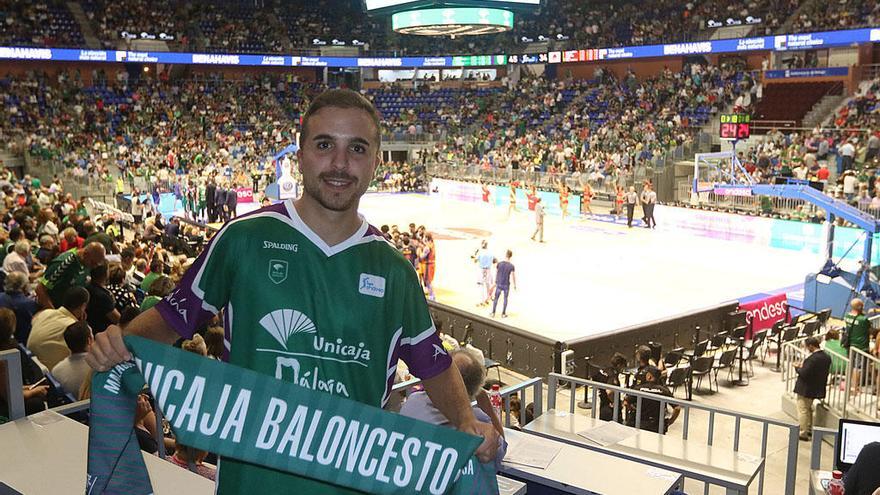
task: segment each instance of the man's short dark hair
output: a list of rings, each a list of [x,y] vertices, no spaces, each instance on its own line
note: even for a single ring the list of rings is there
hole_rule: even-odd
[[[78,321],[68,326],[65,330],[63,334],[64,339],[71,353],[81,353],[86,352],[91,334],[91,330],[87,322],[83,321]]]
[[[816,337],[812,336],[805,338],[805,346],[808,347],[816,348],[820,347],[820,345],[819,341]]]
[[[357,92],[346,89],[331,89],[324,92],[314,99],[307,110],[302,119],[302,129],[299,144],[302,148],[308,136],[308,123],[311,117],[325,107],[331,107],[347,109],[360,109],[367,113],[374,124],[376,128],[374,137],[376,141],[377,150],[381,143],[381,135],[380,116],[374,105],[368,100]]]
[[[135,256],[135,252],[133,248],[129,247],[125,247],[121,252],[120,255],[121,259],[134,260]]]
[[[480,390],[485,382],[486,372],[485,366],[474,351],[466,348],[460,348],[452,352],[452,357],[454,358],[459,355],[467,356],[467,359],[454,359],[461,375],[467,393],[470,398],[474,398]]]
[[[74,310],[88,303],[89,301],[89,293],[84,287],[72,287],[64,293],[62,306],[70,310]]]
[[[108,276],[108,264],[103,263],[91,269],[90,274],[93,281],[106,281]]]
[[[508,258],[512,258],[512,252],[511,250],[507,250],[506,253],[506,257]]]

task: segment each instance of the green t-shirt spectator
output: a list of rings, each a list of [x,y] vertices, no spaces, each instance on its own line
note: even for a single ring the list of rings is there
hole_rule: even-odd
[[[139,287],[146,293],[148,293],[152,284],[155,280],[161,276],[161,273],[157,272],[151,272],[146,275]]]
[[[81,261],[77,253],[77,249],[71,249],[59,255],[50,262],[39,282],[45,287],[53,305],[57,308],[61,306],[63,301],[63,295],[69,288],[79,286],[85,286],[89,270]]]
[[[849,333],[849,342],[851,347],[867,352],[869,347],[869,338],[870,322],[864,314],[855,315],[850,313],[844,316],[845,327]]]
[[[141,304],[139,309],[141,313],[151,308],[157,304],[162,298],[158,296],[151,295],[146,297]]]
[[[836,374],[841,374],[845,372],[846,368],[846,363],[845,359],[848,355],[848,351],[843,347],[839,339],[825,340],[825,351],[832,359],[831,373]]]
[[[86,238],[83,245],[87,245],[92,242],[97,242],[104,245],[105,249],[107,253],[111,253],[115,251],[114,246],[114,242],[111,236],[104,232],[95,232],[95,233]]]

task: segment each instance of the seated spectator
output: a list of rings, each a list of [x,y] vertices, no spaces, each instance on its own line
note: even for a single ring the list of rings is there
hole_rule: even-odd
[[[95,242],[99,243],[104,246],[106,253],[118,253],[113,238],[108,234],[98,229],[94,222],[90,220],[83,223],[83,228],[85,235],[85,245]]]
[[[844,479],[844,492],[847,495],[872,495],[880,486],[880,472],[877,468],[880,463],[880,442],[873,442],[864,446],[857,457],[856,461],[847,473]]]
[[[161,258],[158,256],[154,256],[150,263],[150,271],[144,276],[143,280],[140,284],[140,289],[149,295],[151,284],[163,274],[163,264]]]
[[[15,313],[16,319],[16,324],[15,337],[18,342],[27,342],[31,329],[32,318],[39,308],[35,300],[31,296],[26,293],[29,282],[26,274],[19,272],[14,272],[7,275],[4,281],[4,292],[0,294],[0,308],[6,308],[10,309]]]
[[[45,234],[40,236],[39,243],[40,246],[36,254],[37,261],[42,265],[48,265],[59,253],[59,252],[55,237],[50,235]]]
[[[42,377],[35,376],[22,359],[21,364],[21,372],[24,384],[22,390],[24,397],[26,414],[31,414],[45,409],[44,400],[48,392],[48,385],[41,385],[31,388],[28,384],[35,383]],[[6,308],[0,308],[0,351],[13,350],[17,349],[17,342],[13,336],[16,325],[16,317],[12,311]],[[5,389],[7,381],[7,371],[5,366],[0,366],[0,416],[9,417],[8,407],[9,392]]]
[[[43,308],[53,309],[59,306],[68,290],[73,287],[84,287],[89,270],[105,262],[105,247],[99,243],[90,243],[79,249],[65,252],[53,259],[38,282],[36,288],[37,300]]]
[[[82,248],[84,245],[84,239],[78,235],[76,230],[72,227],[67,227],[61,232],[62,238],[58,248],[62,253],[74,248]]]
[[[833,374],[841,374],[845,372],[846,368],[846,360],[848,357],[848,350],[843,347],[840,340],[840,331],[835,328],[831,328],[826,333],[824,338],[825,342],[824,351],[829,354],[832,360],[830,371]]]
[[[64,341],[63,335],[66,328],[72,324],[86,319],[86,310],[89,300],[89,292],[83,287],[72,287],[65,293],[62,306],[58,309],[49,309],[43,310],[36,314],[33,319],[31,332],[26,346],[47,368],[51,369],[71,353]]]
[[[624,355],[620,353],[615,353],[611,359],[609,368],[601,368],[598,373],[589,378],[595,381],[615,386],[620,386],[619,377],[625,370],[628,364]],[[600,404],[600,419],[607,421],[613,420],[614,398],[615,392],[604,389],[600,389],[598,393]]]
[[[465,348],[460,348],[450,354],[461,375],[467,392],[471,400],[476,400],[477,405],[472,408],[478,421],[492,424],[501,436],[500,444],[496,458],[496,468],[498,468],[505,455],[507,446],[504,436],[504,430],[499,417],[495,414],[486,391],[482,388],[486,378],[486,371],[483,360],[472,350]],[[433,404],[425,391],[418,391],[410,395],[401,408],[400,414],[434,424],[441,425],[450,425],[449,421]]]
[[[60,382],[65,393],[77,397],[84,381],[90,374],[92,370],[85,360],[86,353],[93,341],[92,330],[86,322],[79,321],[67,327],[64,332],[64,339],[70,351],[70,355],[52,368],[52,375]]]
[[[143,281],[146,277],[145,273],[147,269],[147,263],[145,259],[139,258],[134,264],[129,275],[131,282],[134,286],[139,288]]]
[[[204,340],[207,348],[207,355],[213,359],[222,360],[225,347],[224,343],[225,339],[224,328],[217,326],[209,326],[205,334]]]
[[[3,262],[2,269],[7,275],[14,272],[19,272],[29,276],[30,272],[27,260],[30,253],[30,242],[26,239],[15,242],[12,253],[7,254]]]
[[[109,292],[113,295],[115,302],[115,307],[118,312],[122,313],[126,308],[138,306],[137,302],[131,289],[125,283],[125,272],[122,266],[118,263],[114,263],[109,265],[108,281],[106,287]]]
[[[150,290],[147,296],[141,304],[139,310],[143,312],[154,306],[164,297],[171,293],[174,289],[174,284],[170,277],[162,275],[151,284]]]
[[[91,270],[91,277],[89,283],[85,286],[89,293],[89,300],[87,310],[87,320],[95,334],[105,331],[108,325],[118,323],[120,314],[116,307],[115,299],[113,295],[106,287],[108,276],[108,264],[101,264]]]
[[[661,411],[661,404],[659,400],[652,400],[643,398],[641,402],[641,413],[640,428],[646,430],[665,434],[671,424],[675,422],[681,411],[681,407],[677,405],[672,406],[672,414],[668,416],[665,406]],[[644,370],[645,381],[633,388],[636,390],[651,393],[668,397],[673,397],[672,392],[663,384],[659,381],[661,377],[660,370],[653,366],[647,366]],[[659,431],[661,414],[665,419],[663,431]],[[634,410],[636,402],[631,400],[631,406]]]

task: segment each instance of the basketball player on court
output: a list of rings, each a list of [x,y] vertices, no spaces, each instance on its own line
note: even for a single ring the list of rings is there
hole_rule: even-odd
[[[356,210],[376,171],[380,155],[379,115],[371,103],[353,90],[330,90],[315,98],[303,118],[298,155],[305,193],[295,201],[288,200],[227,222],[184,276],[177,288],[157,305],[140,315],[128,325],[125,332],[172,344],[182,337],[188,338],[223,308],[226,319],[227,362],[309,387],[310,380],[298,380],[300,371],[333,383],[336,394],[381,408],[391,395],[386,356],[400,356],[422,382],[434,405],[458,429],[485,438],[476,455],[484,462],[494,459],[499,436],[492,425],[476,421],[460,375],[443,349],[414,270]],[[217,474],[217,494],[250,495],[256,492],[275,493],[349,494],[355,491],[224,457]],[[112,326],[98,335],[85,359],[93,369],[103,371],[132,358],[124,343],[120,327]],[[374,358],[365,364],[340,361],[335,353],[313,349],[312,338],[296,331],[305,325],[317,337],[365,348]],[[294,315],[289,322],[277,315],[280,311]],[[335,414],[331,406],[325,414]]]
[[[481,185],[482,201],[484,203],[489,203],[490,191],[489,187],[485,184],[480,181],[479,184]]]

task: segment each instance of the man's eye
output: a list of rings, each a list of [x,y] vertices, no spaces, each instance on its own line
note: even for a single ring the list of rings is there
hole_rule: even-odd
[[[351,149],[357,153],[362,153],[366,152],[366,147],[365,147],[362,145],[353,145]]]
[[[329,149],[329,147],[332,145],[328,142],[324,141],[322,142],[318,142],[316,146],[317,148],[322,150]]]

